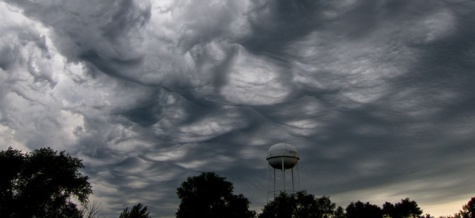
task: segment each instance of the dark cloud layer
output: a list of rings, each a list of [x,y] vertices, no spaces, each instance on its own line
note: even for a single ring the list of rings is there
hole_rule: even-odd
[[[474,166],[475,94],[475,40],[475,5],[473,1],[283,1],[147,1],[121,0],[95,1],[5,1],[1,2],[0,48],[0,144],[26,150],[47,146],[65,150],[83,159],[94,188],[94,198],[102,203],[104,215],[114,217],[121,209],[139,202],[149,206],[154,216],[173,216],[179,202],[174,192],[183,180],[202,171],[214,171],[233,182],[237,193],[243,193],[258,211],[266,202],[266,151],[273,144],[284,141],[295,145],[301,154],[301,188],[318,195],[330,195],[332,200],[343,206],[352,201],[361,200],[379,204],[408,197],[417,201],[425,211],[437,216],[456,212],[473,194]]]

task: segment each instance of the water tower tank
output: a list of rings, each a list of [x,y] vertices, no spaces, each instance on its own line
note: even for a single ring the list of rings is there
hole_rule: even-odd
[[[281,169],[282,171],[282,164],[284,167],[284,169],[290,169],[294,167],[296,165],[300,158],[298,153],[295,147],[292,145],[285,143],[279,143],[270,147],[266,159],[271,166],[276,169]]]

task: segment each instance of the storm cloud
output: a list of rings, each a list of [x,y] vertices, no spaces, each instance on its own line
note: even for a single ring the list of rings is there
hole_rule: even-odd
[[[0,5],[0,144],[2,150],[9,146],[26,151],[48,146],[82,158],[94,189],[92,198],[101,203],[103,215],[114,217],[125,207],[141,202],[148,206],[153,216],[173,216],[179,203],[175,190],[186,178],[204,171],[213,171],[233,182],[236,193],[243,193],[252,203],[251,207],[259,212],[265,203],[267,183],[265,155],[269,147],[278,142],[292,143],[300,153],[301,188],[317,195],[329,195],[338,205],[345,206],[350,202],[360,200],[380,204],[408,197],[418,202],[424,212],[437,216],[455,213],[474,195],[475,165],[475,40],[475,2],[468,0],[444,1],[362,1],[352,0],[330,1],[288,1],[284,0],[210,1],[73,0],[51,1],[4,0]]]

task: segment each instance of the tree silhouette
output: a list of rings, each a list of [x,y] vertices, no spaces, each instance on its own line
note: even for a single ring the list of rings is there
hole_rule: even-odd
[[[393,218],[416,218],[421,216],[423,212],[418,206],[416,202],[414,201],[410,201],[409,198],[405,198],[407,199],[403,199],[399,202],[394,205],[388,202],[386,202],[383,206],[383,214],[385,214]]]
[[[397,213],[395,208],[394,204],[393,204],[389,202],[385,202],[383,205],[383,214],[384,214],[392,218],[394,217],[395,218]]]
[[[347,217],[342,207],[339,206],[335,212],[335,214],[334,218],[345,218]]]
[[[376,205],[375,205],[368,203],[363,203],[360,201],[355,202],[357,203],[351,203],[347,206],[346,211],[347,218],[382,218],[383,214],[381,208]]]
[[[58,153],[50,148],[44,148],[25,154],[10,147],[8,150],[0,152],[0,190],[0,217],[12,218],[15,217],[81,217],[81,212],[71,200],[73,197],[83,205],[87,204],[88,197],[92,192],[87,176],[82,176],[78,170],[84,167],[81,160],[70,156],[63,151]]]
[[[149,216],[149,212],[147,212],[147,206],[143,207],[143,204],[139,203],[136,206],[135,204],[129,212],[128,209],[129,208],[125,208],[119,216],[119,218],[152,218]]]
[[[475,218],[475,197],[474,197],[467,203],[468,204],[464,206],[464,211],[466,211],[467,217],[474,218]]]
[[[294,215],[296,208],[296,201],[295,197],[284,192],[282,192],[271,201],[264,206],[263,211],[258,217],[261,218],[290,218]]]
[[[464,205],[462,210],[458,213],[457,213],[455,217],[460,218],[475,218],[475,197],[474,197],[465,205]]]
[[[306,218],[327,218],[336,216],[335,204],[330,201],[329,197],[325,196],[318,198],[311,194],[307,194],[305,191],[301,191],[294,194],[289,194],[282,192],[266,205],[264,207],[263,212],[259,214],[259,218],[289,218],[293,217]],[[343,216],[342,213],[342,209],[340,208],[339,216]]]
[[[248,209],[250,202],[242,195],[233,195],[233,186],[231,182],[226,181],[226,179],[211,172],[205,172],[197,176],[189,177],[177,190],[177,194],[181,202],[178,210],[176,214],[176,218],[199,218],[203,217],[214,218],[224,217],[235,218],[255,217],[255,212]]]
[[[94,202],[89,202],[87,205],[83,205],[83,207],[80,211],[82,215],[80,216],[83,218],[95,218],[99,216],[100,208],[100,203],[96,201],[92,201]]]

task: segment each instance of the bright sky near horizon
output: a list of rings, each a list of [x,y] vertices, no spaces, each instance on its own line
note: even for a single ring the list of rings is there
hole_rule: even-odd
[[[381,205],[386,201],[395,203],[406,197],[416,201],[425,212],[436,216],[453,215],[475,194],[475,1],[471,0],[353,0],[319,1],[263,0],[215,1],[73,0],[53,1],[1,0],[0,8],[0,149],[11,147],[27,151],[49,146],[57,150],[64,150],[83,160],[94,189],[93,199],[101,203],[103,215],[115,218],[125,208],[140,202],[148,207],[153,217],[173,217],[179,203],[175,190],[188,177],[204,171],[213,171],[234,183],[236,194],[244,194],[251,202],[258,213],[266,202],[266,151],[273,144],[287,142],[295,146],[300,154],[301,187],[316,196],[326,195],[342,207],[358,200]]]

